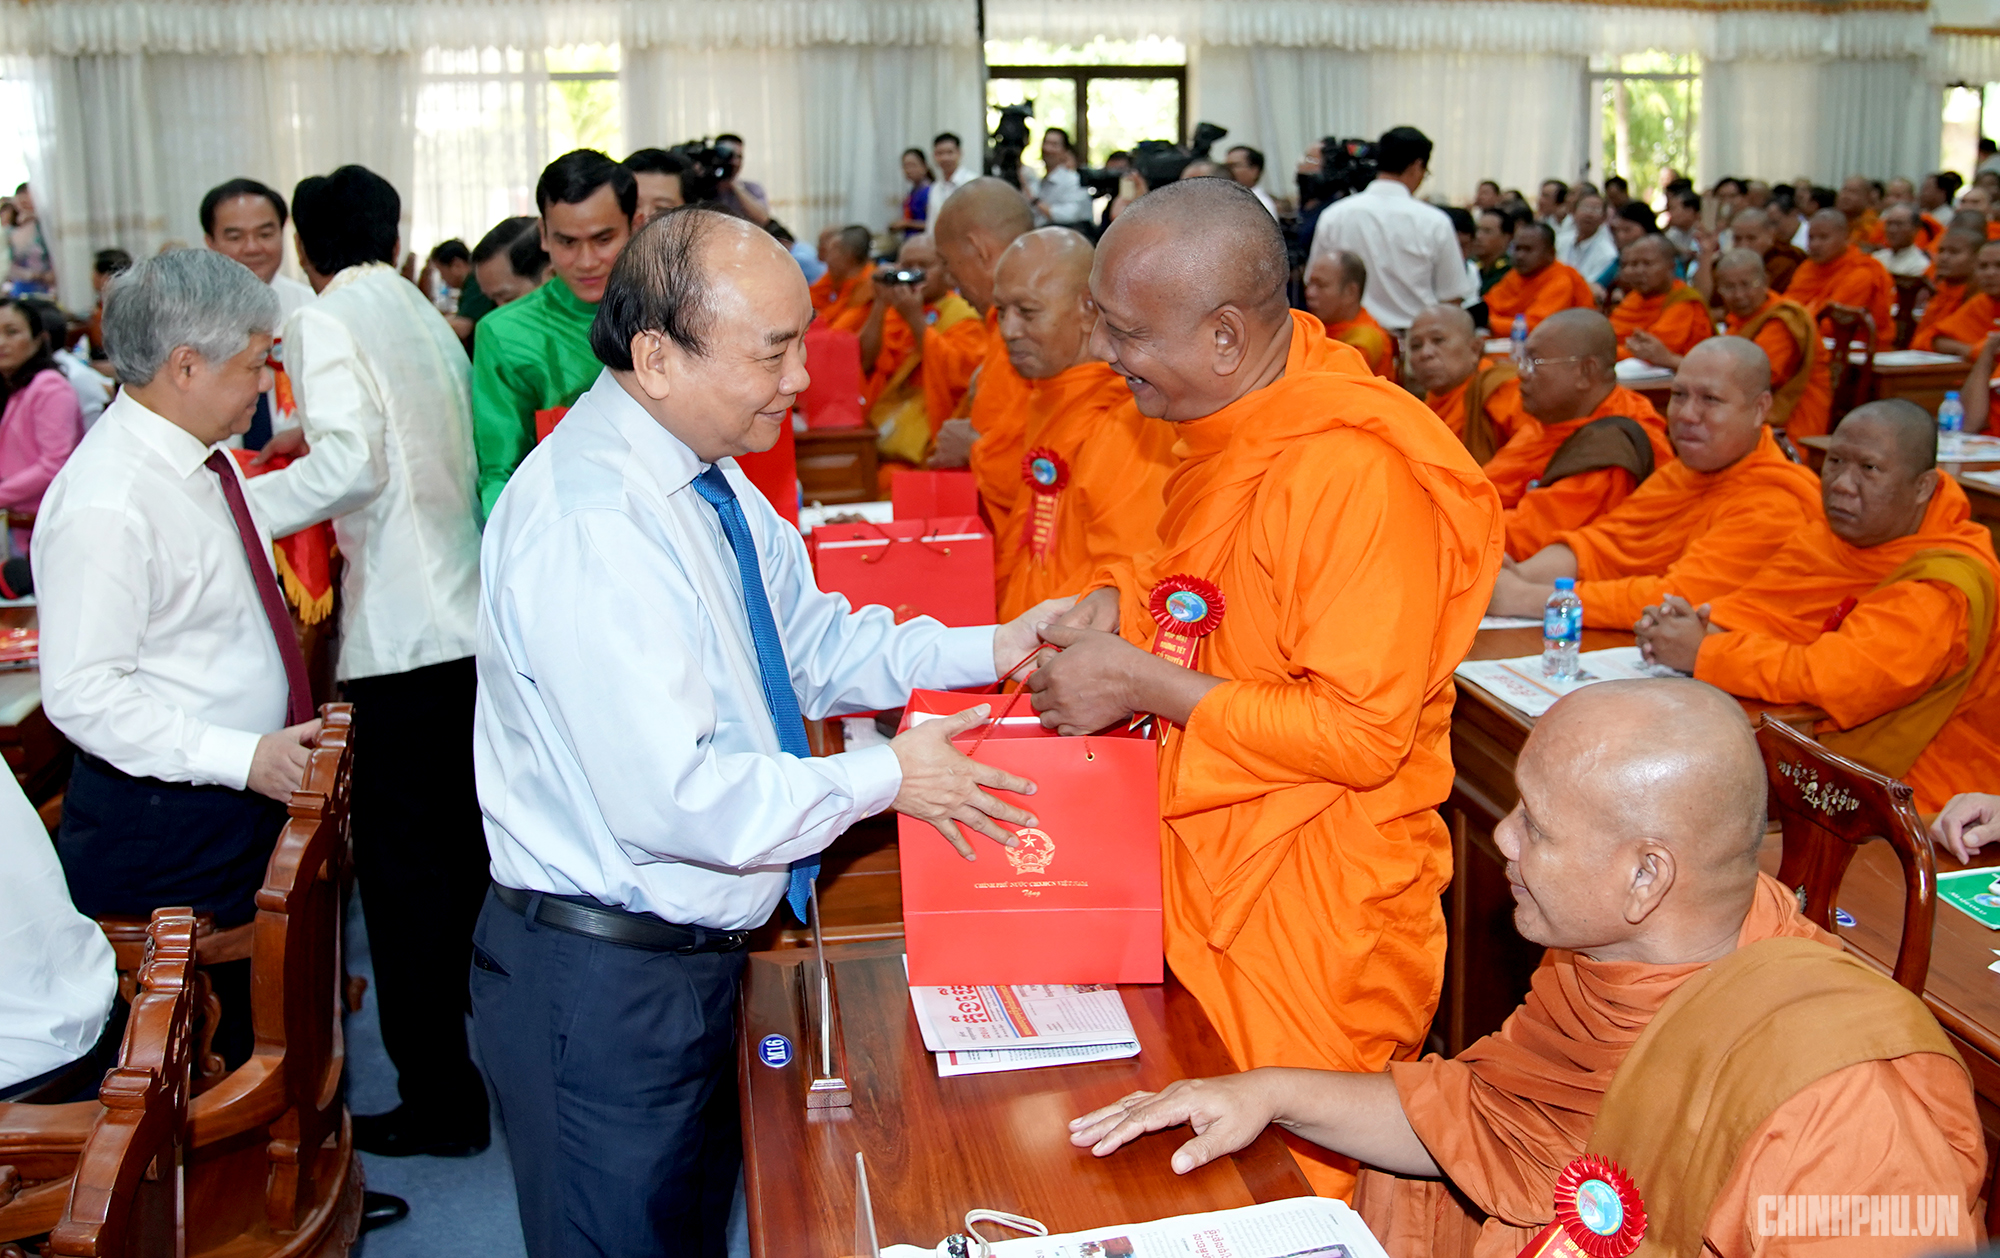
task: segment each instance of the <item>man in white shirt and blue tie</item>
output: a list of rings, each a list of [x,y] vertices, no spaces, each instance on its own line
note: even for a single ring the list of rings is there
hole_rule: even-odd
[[[754,226],[690,206],[651,220],[620,255],[592,328],[592,348],[608,368],[512,477],[487,525],[483,546],[476,767],[495,884],[475,930],[473,1001],[476,1042],[500,1099],[530,1255],[717,1253],[737,1152],[728,1141],[705,1143],[704,1109],[733,1069],[734,1008],[746,934],[806,887],[820,851],[854,822],[889,807],[929,822],[972,859],[954,821],[1003,843],[1034,818],[984,789],[1032,792],[1031,783],[964,758],[947,741],[983,718],[985,709],[919,726],[884,746],[813,759],[800,718],[899,706],[912,688],[987,684],[1035,648],[1035,627],[1063,606],[1048,603],[1007,626],[948,629],[927,618],[897,625],[886,607],[857,610],[815,587],[803,543],[737,469],[731,456],[770,447],[807,381],[802,338],[813,316],[804,277],[782,248]]]

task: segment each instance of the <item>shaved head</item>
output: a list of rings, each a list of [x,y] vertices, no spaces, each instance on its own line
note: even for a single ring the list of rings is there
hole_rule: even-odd
[[[1848,239],[1850,228],[1848,217],[1836,209],[1829,208],[1816,211],[1808,221],[1807,251],[1812,260],[1823,265],[1831,262],[1849,247]]]
[[[993,306],[993,273],[1002,252],[1016,239],[1033,228],[1033,212],[1018,188],[998,178],[980,177],[953,193],[939,211],[933,235],[938,249],[962,296],[984,315]]]
[[[1843,418],[1831,436],[1821,471],[1822,503],[1830,531],[1850,545],[1865,549],[1912,535],[1920,529],[1940,474],[1936,469],[1937,430],[1932,416],[1907,399],[1884,399],[1855,408]]]
[[[1020,375],[1030,379],[1047,379],[1090,359],[1088,341],[1096,313],[1088,291],[1094,251],[1088,239],[1068,228],[1048,227],[1023,234],[1003,252],[995,271],[994,294],[999,330],[1007,345],[1010,361]]]
[[[1934,262],[1937,278],[1964,282],[1972,276],[1977,253],[1986,243],[1984,230],[1963,230],[1955,225],[1939,238],[1934,247]]]
[[[1589,414],[1614,388],[1618,341],[1609,319],[1592,308],[1563,310],[1546,318],[1529,333],[1525,349],[1531,363],[1540,363],[1522,374],[1519,387],[1524,410],[1544,424],[1563,423]]]
[[[1736,335],[1705,339],[1689,350],[1676,370],[1666,414],[1677,458],[1691,470],[1709,475],[1732,466],[1757,449],[1772,403],[1770,361],[1761,347]]]
[[[1775,227],[1769,214],[1765,210],[1752,208],[1740,211],[1731,222],[1730,227],[1734,242],[1737,246],[1751,250],[1760,256],[1775,246]]]
[[[1766,775],[1753,731],[1736,700],[1703,682],[1670,679],[1595,683],[1564,697],[1538,721],[1517,762],[1520,803],[1495,832],[1516,897],[1516,926],[1530,942],[1577,951],[1599,960],[1633,960],[1665,965],[1703,959],[1732,950],[1753,898],[1765,825]]]
[[[1175,182],[1135,200],[1104,234],[1097,251],[1090,287],[1100,315],[1092,341],[1093,352],[1124,375],[1143,414],[1175,421],[1205,417],[1281,376],[1293,329],[1286,293],[1288,262],[1282,230],[1250,190],[1227,179],[1196,179]]]
[[[1555,313],[1543,321],[1536,329],[1547,352],[1538,347],[1535,352],[1538,357],[1553,357],[1575,355],[1591,358],[1607,373],[1614,369],[1617,358],[1617,338],[1609,319],[1592,309],[1577,308]]]
[[[1305,276],[1306,307],[1326,325],[1343,324],[1358,317],[1366,289],[1367,275],[1366,265],[1357,254],[1346,251],[1333,251],[1322,254],[1310,264]]]
[[[1658,296],[1669,291],[1675,281],[1674,267],[1676,252],[1671,242],[1662,233],[1646,234],[1624,247],[1621,255],[1619,278],[1629,288],[1647,296]]]
[[[1770,388],[1772,371],[1769,359],[1764,350],[1753,341],[1737,336],[1715,336],[1698,343],[1683,358],[1684,364],[1690,357],[1706,367],[1712,361],[1717,369],[1725,372],[1732,381],[1753,396]]]
[[[1414,320],[1403,339],[1409,383],[1429,394],[1446,392],[1467,380],[1478,367],[1484,344],[1469,313],[1456,305],[1436,305],[1427,309]]]

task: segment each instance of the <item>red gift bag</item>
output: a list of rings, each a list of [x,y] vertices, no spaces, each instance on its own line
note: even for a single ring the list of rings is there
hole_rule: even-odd
[[[796,398],[795,405],[812,429],[855,428],[864,426],[862,395],[865,374],[861,368],[858,336],[851,331],[813,326],[804,335],[810,379],[806,390]]]
[[[737,464],[747,477],[765,496],[780,516],[796,528],[798,524],[799,484],[797,475],[795,436],[788,418],[782,426],[779,440],[771,449],[737,456]]]
[[[994,720],[953,740],[976,760],[1027,777],[1039,788],[1033,796],[994,793],[1033,812],[1039,825],[1018,831],[1020,847],[1005,850],[982,834],[963,830],[978,859],[968,863],[929,824],[898,817],[904,923],[910,982],[917,986],[1058,983],[1159,983],[1163,974],[1162,905],[1157,746],[1151,739],[1125,730],[1083,737],[1061,737],[1042,728],[1025,694],[994,696],[917,690],[905,709],[903,727],[982,703],[994,704]]]
[[[820,589],[844,594],[853,605],[880,604],[894,609],[898,623],[922,615],[932,616],[947,626],[960,627],[992,624],[996,613],[993,537],[976,516],[893,521],[888,523],[822,524],[807,539]]]
[[[974,516],[979,514],[979,501],[975,479],[969,471],[931,471],[897,470],[891,478],[891,495],[894,518],[899,520],[954,516]]]

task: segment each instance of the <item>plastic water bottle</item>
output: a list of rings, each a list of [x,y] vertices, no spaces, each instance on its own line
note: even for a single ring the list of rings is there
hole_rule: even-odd
[[[1939,431],[1954,433],[1962,431],[1965,412],[1964,406],[1957,391],[1948,391],[1938,409],[1937,418]]]
[[[1528,329],[1525,314],[1517,313],[1514,317],[1511,330],[1511,351],[1512,361],[1518,365],[1524,363],[1527,357],[1526,344]]]
[[[1574,578],[1560,577],[1555,580],[1555,589],[1547,601],[1544,614],[1544,645],[1542,668],[1544,676],[1559,681],[1575,680],[1580,671],[1579,656],[1582,627],[1583,603],[1576,593]]]

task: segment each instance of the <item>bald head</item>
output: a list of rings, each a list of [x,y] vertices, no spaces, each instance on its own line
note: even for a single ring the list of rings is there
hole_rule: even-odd
[[[1000,333],[1005,340],[1012,365],[1025,378],[1044,380],[1089,359],[1088,342],[1095,314],[1088,289],[1094,252],[1089,240],[1069,228],[1048,227],[1022,235],[1003,251],[994,274],[994,297]]]
[[[1205,417],[1281,375],[1293,328],[1285,290],[1289,267],[1282,230],[1249,189],[1223,178],[1178,181],[1146,194],[1121,213],[1100,241],[1090,286],[1100,314],[1092,350],[1124,375],[1143,414],[1175,421]]]
[[[1732,466],[1756,450],[1772,404],[1770,362],[1763,349],[1751,341],[1734,335],[1706,339],[1689,350],[1676,370],[1667,411],[1669,430],[1679,462],[1697,473],[1712,474]]]
[[[1599,960],[1631,960],[1662,964],[1698,960],[1730,950],[1753,897],[1765,820],[1766,778],[1755,737],[1738,703],[1717,689],[1691,679],[1602,682],[1567,695],[1539,720],[1517,762],[1520,804],[1495,832],[1517,890],[1516,928],[1532,942],[1578,951]]]
[[[1762,255],[1748,248],[1731,248],[1718,258],[1714,272],[1715,295],[1729,314],[1741,319],[1747,319],[1763,306],[1769,296],[1768,275]]]
[[[1855,408],[1843,418],[1831,436],[1821,471],[1822,503],[1830,531],[1850,545],[1866,549],[1918,533],[1937,486],[1935,421],[1921,408],[1906,399],[1884,399]]]
[[[1018,188],[998,178],[980,177],[954,192],[940,208],[934,231],[936,245],[962,296],[983,314],[993,305],[993,271],[1002,252],[1015,240],[1033,228],[1033,212]]]
[[[1367,268],[1359,255],[1346,251],[1332,251],[1322,254],[1311,263],[1305,277],[1305,296],[1308,310],[1329,326],[1348,323],[1359,316],[1367,281]]]
[[[1849,246],[1849,219],[1837,209],[1827,208],[1814,213],[1808,221],[1807,253],[1812,260],[1823,265],[1835,261]]]
[[[1522,376],[1519,387],[1524,410],[1543,424],[1563,423],[1589,414],[1614,388],[1618,342],[1609,319],[1592,308],[1563,310],[1546,318],[1529,333],[1525,349],[1529,360],[1540,364]]]
[[[1730,224],[1734,245],[1756,252],[1760,257],[1775,246],[1775,228],[1769,214],[1762,209],[1753,208],[1739,211]]]
[[[1964,282],[1972,277],[1976,256],[1986,242],[1983,228],[1976,230],[1962,229],[1955,224],[1937,240],[1934,249],[1934,264],[1938,279]]]
[[[1586,308],[1576,308],[1555,313],[1544,320],[1535,331],[1540,344],[1530,350],[1538,357],[1582,356],[1590,359],[1605,372],[1613,371],[1617,357],[1617,340],[1610,321],[1597,311]]]
[[[1403,339],[1406,361],[1406,373],[1410,383],[1427,394],[1441,393],[1456,387],[1468,379],[1477,368],[1484,344],[1470,315],[1460,306],[1436,305],[1426,310],[1414,320]]]
[[[865,226],[852,225],[835,230],[823,253],[823,258],[836,280],[843,281],[863,268],[869,257],[872,246],[872,234]]]

